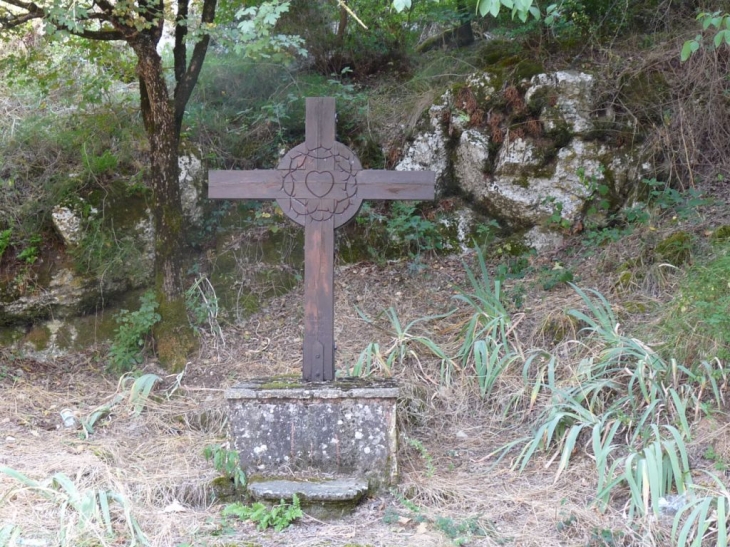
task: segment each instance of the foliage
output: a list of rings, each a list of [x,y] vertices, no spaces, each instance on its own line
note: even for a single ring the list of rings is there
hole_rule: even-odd
[[[370,373],[375,365],[385,376],[392,376],[396,364],[402,368],[409,357],[419,362],[418,348],[422,348],[441,361],[441,381],[448,384],[455,366],[454,361],[446,354],[444,350],[426,336],[412,333],[413,329],[418,325],[425,322],[446,317],[451,314],[429,316],[417,319],[403,326],[394,308],[390,308],[381,313],[388,319],[391,328],[387,331],[393,338],[391,345],[382,352],[378,343],[370,343],[360,356],[355,369],[364,373]],[[378,326],[375,321],[358,309],[356,310],[362,319],[374,326]]]
[[[223,447],[214,445],[209,445],[204,448],[203,455],[207,461],[212,461],[215,469],[224,476],[230,479],[233,483],[235,489],[241,489],[245,486],[247,479],[244,471],[240,466],[239,455],[237,451],[233,450],[229,450]]]
[[[427,449],[420,440],[408,437],[406,437],[407,444],[417,450],[425,465],[426,469],[426,476],[430,478],[434,476],[436,470],[433,462],[433,458]]]
[[[691,188],[683,192],[671,187],[669,184],[653,179],[643,179],[642,182],[648,189],[648,200],[649,204],[657,208],[664,213],[671,213],[677,216],[678,219],[686,220],[697,217],[698,208],[712,204],[713,200],[704,196],[702,192],[694,188]]]
[[[200,276],[186,292],[186,305],[188,312],[192,317],[193,326],[200,329],[203,325],[207,324],[211,333],[223,338],[222,330],[218,322],[219,302],[213,286],[208,277]]]
[[[709,474],[708,475],[715,488],[701,487],[695,484],[692,489],[696,496],[680,509],[674,520],[672,530],[672,538],[678,546],[699,547],[710,545],[717,547],[723,547],[727,545],[730,534],[730,492],[725,484],[716,476]]]
[[[702,12],[697,15],[697,19],[700,23],[704,32],[711,28],[716,30],[712,43],[715,49],[720,48],[723,44],[730,45],[730,14],[717,11],[712,13],[706,12]],[[692,54],[698,51],[703,43],[703,37],[699,33],[695,38],[685,41],[681,50],[680,58],[682,62],[688,60]]]
[[[114,409],[126,399],[131,406],[133,415],[139,415],[147,404],[151,391],[155,384],[162,380],[159,376],[152,374],[144,374],[136,378],[128,374],[124,374],[120,378],[118,385],[118,391],[110,401],[98,407],[83,418],[79,419],[82,429],[81,437],[88,439],[94,432],[94,428],[100,420],[109,417]],[[178,375],[176,384],[167,394],[168,399],[173,394],[180,382],[182,375]]]
[[[131,369],[134,365],[142,363],[145,350],[147,348],[152,327],[161,319],[160,314],[156,312],[158,305],[154,292],[148,291],[140,297],[140,308],[136,311],[121,310],[114,316],[118,326],[115,332],[115,336],[109,352],[110,368],[115,371],[121,372]]]
[[[235,516],[242,520],[249,520],[257,524],[260,530],[264,530],[272,526],[276,531],[280,531],[288,527],[296,520],[303,516],[298,496],[295,493],[290,504],[281,499],[280,503],[269,508],[263,503],[257,502],[249,506],[243,504],[239,502],[226,506],[223,511],[223,516]]]
[[[143,173],[140,166],[143,150],[139,144],[142,128],[137,118],[132,115],[129,104],[113,104],[81,110],[72,110],[62,104],[46,104],[39,91],[31,87],[24,90],[23,105],[19,104],[18,108],[34,109],[13,122],[14,130],[0,140],[0,231],[12,228],[11,244],[18,252],[35,247],[35,251],[27,251],[26,257],[32,260],[40,254],[39,234],[48,232],[51,213],[56,206],[65,206],[77,211],[91,230],[88,249],[79,249],[79,267],[86,271],[104,267],[95,259],[106,253],[103,261],[115,258],[108,247],[104,250],[100,246],[110,242],[117,246],[107,225],[102,235],[93,229],[102,227],[102,220],[96,219],[97,226],[91,224],[90,208],[94,205],[100,206],[108,194],[117,195],[113,181],[119,176],[132,181],[138,181]],[[0,136],[5,122],[0,119]]]
[[[92,541],[103,547],[116,545],[121,541],[129,541],[131,545],[149,545],[146,537],[132,513],[130,504],[122,493],[111,489],[79,489],[76,483],[63,473],[57,473],[42,482],[38,482],[11,468],[0,466],[0,472],[22,484],[25,489],[37,494],[57,506],[59,510],[58,535],[57,541],[60,547],[70,547],[82,544],[86,541]],[[8,547],[14,545],[12,537],[17,537],[19,532],[3,526],[0,530],[0,545],[5,545],[2,541],[6,538]],[[115,524],[120,521],[124,524],[121,530]]]
[[[730,246],[726,243],[716,243],[711,256],[690,267],[680,285],[676,295],[669,308],[674,311],[663,321],[664,330],[670,339],[684,341],[681,347],[690,354],[685,356],[689,359],[706,359],[710,356],[715,355],[724,360],[730,356],[730,317],[727,312],[730,301],[730,287],[727,282],[730,271]],[[680,351],[680,347],[672,346],[673,351]],[[687,343],[691,339],[693,343]]]
[[[425,218],[417,210],[417,202],[396,201],[391,204],[391,214],[386,221],[386,229],[390,238],[407,244],[414,257],[426,252],[438,250],[443,247],[442,239],[434,222]]]
[[[491,15],[496,18],[503,7],[511,11],[512,17],[516,16],[524,23],[530,15],[536,18],[540,18],[540,12],[538,7],[533,5],[534,0],[478,0],[476,9],[481,16]],[[398,12],[403,11],[412,7],[412,0],[393,0],[393,7]]]
[[[9,246],[10,246],[12,233],[13,232],[12,228],[5,229],[7,230],[0,231],[0,260]]]

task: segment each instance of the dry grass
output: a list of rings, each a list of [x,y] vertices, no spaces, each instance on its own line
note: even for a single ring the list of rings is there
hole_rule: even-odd
[[[440,385],[434,357],[416,347],[417,358],[395,372],[403,387],[400,422],[403,435],[421,441],[432,463],[403,438],[400,457],[401,481],[395,492],[367,501],[353,516],[330,524],[310,518],[280,534],[258,532],[249,523],[225,523],[212,499],[210,483],[217,474],[202,455],[205,445],[225,443],[224,388],[243,378],[297,372],[301,339],[300,288],[287,295],[270,300],[264,309],[243,324],[225,329],[225,345],[209,335],[199,356],[189,363],[181,387],[169,401],[163,396],[176,379],[168,375],[140,416],[126,403],[120,403],[87,440],[81,439],[78,430],[64,428],[58,412],[68,407],[81,418],[112,399],[119,389],[116,381],[105,376],[92,356],[79,355],[47,363],[3,358],[8,376],[0,382],[0,426],[2,430],[0,463],[40,481],[60,472],[74,479],[79,488],[110,489],[124,494],[132,502],[133,512],[152,545],[162,547],[182,545],[223,545],[247,540],[262,545],[343,545],[414,546],[454,544],[444,529],[471,521],[483,532],[469,538],[468,545],[587,546],[604,530],[624,534],[617,545],[655,545],[629,528],[619,508],[602,515],[591,505],[595,487],[590,456],[578,454],[556,483],[548,455],[534,460],[522,475],[510,469],[508,458],[495,467],[494,451],[508,441],[530,433],[531,412],[522,406],[514,413],[515,396],[522,389],[519,370],[504,375],[490,400],[479,399],[473,375],[458,375],[451,386]],[[454,285],[466,285],[460,257],[429,259],[427,270],[414,276],[403,262],[380,266],[367,263],[338,267],[336,293],[338,361],[343,366],[352,364],[368,342],[375,341],[388,348],[393,339],[382,311],[394,305],[402,323],[454,309]],[[578,327],[556,311],[578,305],[577,297],[567,286],[547,293],[537,287],[530,293],[514,334],[526,348],[548,345],[569,364],[592,350],[576,342]],[[59,508],[0,474],[0,522],[19,525],[24,538],[43,538],[51,544],[59,519]],[[419,332],[448,348],[456,348],[455,338],[467,315],[464,309],[446,319],[419,324]],[[597,275],[582,282],[609,292],[612,280],[600,268],[616,261],[612,249],[586,260]],[[561,341],[548,335],[547,328],[562,330]],[[355,307],[374,319],[373,325],[363,321]],[[144,371],[165,375],[150,361]],[[624,299],[636,299],[636,293],[622,292]],[[632,253],[629,241],[621,252]]]

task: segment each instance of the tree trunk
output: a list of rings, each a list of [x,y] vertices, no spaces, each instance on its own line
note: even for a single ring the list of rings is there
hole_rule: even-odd
[[[459,17],[461,22],[455,31],[456,35],[456,43],[457,47],[462,47],[470,45],[474,43],[474,36],[471,24],[472,16],[472,11],[467,6],[464,0],[457,0],[456,4]]]
[[[140,86],[141,110],[150,146],[151,180],[155,233],[155,288],[162,319],[155,328],[154,333],[158,357],[162,365],[174,371],[182,370],[190,353],[198,343],[188,321],[185,305],[182,269],[183,257],[183,215],[180,195],[178,157],[179,133],[175,124],[174,107],[165,82],[161,59],[151,38],[146,36],[140,36],[130,43],[138,59],[137,69]]]

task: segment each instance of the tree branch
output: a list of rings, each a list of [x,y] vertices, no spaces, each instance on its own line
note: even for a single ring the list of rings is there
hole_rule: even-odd
[[[178,0],[178,5],[175,23],[175,42],[173,51],[174,53],[174,69],[176,86],[179,86],[185,74],[186,69],[187,57],[186,39],[188,32],[188,28],[189,0]]]
[[[43,13],[28,13],[14,16],[11,18],[4,18],[0,15],[0,29],[9,29],[14,28],[34,19],[38,19],[43,17]]]
[[[105,41],[109,41],[124,40],[126,37],[124,33],[118,30],[109,29],[107,30],[100,30],[94,31],[90,30],[76,31],[67,31],[72,35],[92,40]]]
[[[175,123],[179,133],[182,126],[182,122],[186,106],[199,77],[207,51],[210,40],[210,34],[204,34],[196,44],[194,48],[188,68],[184,75],[178,81],[175,89],[174,98]],[[201,21],[202,25],[214,23],[217,0],[205,0],[202,8]],[[177,59],[176,61],[176,72],[177,70]]]
[[[25,10],[30,13],[39,12],[37,11],[44,12],[39,6],[32,2],[25,2],[21,0],[2,0],[3,3],[11,5]]]
[[[5,17],[0,16],[0,28],[10,29],[21,25],[33,19],[38,19],[45,16],[45,11],[32,2],[25,2],[21,0],[3,0],[3,3],[19,8],[24,9],[27,13],[13,14],[9,10],[4,10],[10,15]]]

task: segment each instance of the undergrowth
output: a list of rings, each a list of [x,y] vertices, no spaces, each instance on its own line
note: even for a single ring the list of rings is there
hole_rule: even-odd
[[[527,472],[539,456],[547,458],[547,467],[554,466],[556,482],[584,449],[593,463],[595,487],[594,507],[603,513],[610,507],[621,510],[633,521],[648,526],[651,520],[665,513],[667,505],[676,507],[671,534],[675,545],[698,547],[706,541],[718,547],[726,545],[730,492],[718,476],[710,474],[711,487],[700,470],[692,468],[688,445],[692,439],[692,424],[708,414],[724,408],[730,377],[721,356],[707,354],[684,360],[662,354],[640,339],[623,331],[611,304],[600,292],[570,284],[582,304],[564,312],[578,328],[551,352],[541,349],[524,350],[514,332],[514,318],[504,305],[500,278],[492,279],[481,251],[477,252],[477,269],[466,266],[467,287],[457,287],[455,299],[465,305],[445,315],[419,318],[403,326],[394,308],[383,313],[393,340],[387,348],[372,342],[362,353],[352,371],[365,375],[379,372],[389,375],[410,366],[427,382],[448,386],[471,382],[480,398],[489,398],[498,385],[503,415],[533,422],[532,433],[504,444],[489,455],[497,465],[509,454],[513,471]],[[710,261],[706,279],[696,275],[689,277],[678,298],[688,306],[687,293],[690,289],[721,293],[714,305],[695,301],[692,313],[710,322],[715,315],[706,310],[720,310],[727,287],[721,290],[717,283],[726,285],[725,252]],[[457,338],[437,344],[428,334],[428,324],[444,317],[463,317]],[[723,321],[714,322],[715,332],[723,332]],[[378,326],[378,322],[361,313],[362,318]]]

